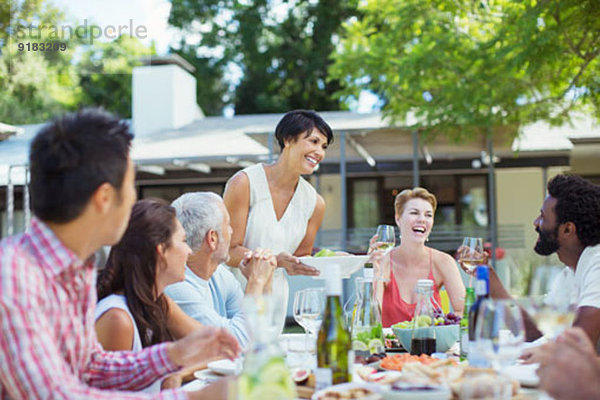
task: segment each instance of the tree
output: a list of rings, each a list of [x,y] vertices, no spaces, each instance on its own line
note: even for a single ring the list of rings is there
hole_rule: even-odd
[[[510,128],[513,136],[517,134],[516,126],[541,119],[557,124],[566,121],[573,110],[591,110],[600,118],[599,96],[600,6],[596,0],[530,0],[515,2],[508,0],[453,1],[435,0],[370,0],[361,7],[362,17],[347,24],[330,73],[332,77],[343,81],[343,89],[337,93],[342,99],[357,95],[362,89],[370,89],[386,100],[382,111],[393,121],[404,123],[408,115],[415,115],[418,121],[416,125],[426,135],[443,134],[460,141],[482,131],[489,134]]]
[[[207,114],[219,110],[221,104],[233,102],[237,114],[280,112],[295,108],[313,108],[321,110],[337,110],[342,105],[331,96],[341,88],[337,80],[328,78],[328,68],[331,63],[330,56],[334,48],[342,22],[355,15],[357,0],[319,0],[276,1],[262,0],[247,1],[235,0],[209,0],[203,1],[173,0],[169,23],[173,26],[181,29],[187,37],[199,37],[196,42],[183,42],[177,52],[193,64],[203,66],[197,70],[197,78],[204,88],[198,90],[199,103]],[[224,80],[233,64],[243,74],[239,83],[232,91]]]
[[[65,51],[29,51],[19,48],[19,43],[36,44],[50,42],[60,43],[62,41],[47,38],[47,31],[35,31],[32,35],[25,27],[34,24],[39,25],[55,25],[63,21],[63,15],[61,11],[44,0],[27,0],[23,1],[8,1],[0,3],[0,48],[2,52],[0,59],[0,121],[15,124],[21,124],[42,122],[61,112],[72,109],[77,105],[78,90],[72,88],[77,86],[78,79],[71,64],[73,47],[65,47]]]
[[[145,47],[137,38],[127,35],[123,35],[111,42],[97,42],[87,48],[76,67],[80,78],[81,93],[80,106],[100,106],[124,118],[131,118],[132,84],[132,70],[135,66],[142,65],[142,58],[148,58],[155,53],[154,49]]]

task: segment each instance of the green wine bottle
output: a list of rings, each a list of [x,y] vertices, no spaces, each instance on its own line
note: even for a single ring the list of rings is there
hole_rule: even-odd
[[[464,306],[464,310],[462,318],[460,322],[460,361],[467,359],[468,354],[469,336],[469,312],[471,308],[475,301],[475,296],[474,289],[469,286],[466,290]]]
[[[346,325],[340,299],[342,292],[342,284],[339,265],[330,265],[324,274],[326,279],[326,290],[327,296],[322,323],[317,337],[317,368],[315,372],[316,382],[316,391],[336,384],[350,382],[352,374],[351,368],[354,361],[354,355],[352,350],[350,333]]]

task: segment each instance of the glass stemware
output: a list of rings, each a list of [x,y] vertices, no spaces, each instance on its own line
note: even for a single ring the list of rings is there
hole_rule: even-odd
[[[320,327],[322,321],[325,302],[325,292],[323,288],[309,288],[304,289],[304,293],[300,308],[300,315],[305,328],[306,329],[307,337],[314,338]]]
[[[567,276],[559,276],[564,273],[560,267],[539,266],[534,272],[529,292],[529,297],[522,299],[519,301],[524,309],[531,317],[546,339],[553,339],[560,335],[567,327],[571,326],[575,318],[576,310],[576,303],[574,298],[572,297],[574,280]]]
[[[378,225],[376,233],[377,237],[376,242],[376,250],[382,250],[387,251],[394,247],[396,242],[395,227],[391,225]]]
[[[470,276],[469,282],[469,286],[472,286],[472,276],[473,272],[477,266],[485,262],[485,258],[482,238],[465,237],[457,252],[458,254],[458,260],[461,266]]]
[[[485,299],[481,304],[479,308],[475,330],[475,341],[473,350],[479,353],[479,355],[487,360],[495,370],[499,371],[501,368],[512,365],[520,356],[525,338],[525,333],[524,324],[520,308],[513,300],[504,299],[500,300]]]

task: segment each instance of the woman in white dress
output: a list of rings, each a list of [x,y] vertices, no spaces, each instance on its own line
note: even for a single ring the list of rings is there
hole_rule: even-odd
[[[301,263],[297,257],[311,254],[316,234],[322,222],[325,210],[325,201],[302,176],[311,174],[324,158],[327,147],[333,140],[333,133],[328,124],[314,111],[297,110],[286,113],[277,126],[274,134],[282,151],[276,163],[269,165],[257,164],[238,172],[228,181],[224,194],[224,201],[231,217],[232,234],[229,265],[233,267],[237,278],[244,284],[244,278],[236,268],[248,250],[258,248],[269,248],[276,255],[279,268],[274,272],[272,293],[274,302],[280,308],[279,323],[282,330],[285,322],[289,293],[288,283],[283,270],[289,275],[319,275],[317,270]]]

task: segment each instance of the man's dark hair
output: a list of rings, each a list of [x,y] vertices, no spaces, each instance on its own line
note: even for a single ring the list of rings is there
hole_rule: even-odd
[[[61,223],[72,221],[80,215],[94,192],[102,183],[109,183],[120,192],[126,170],[130,144],[133,136],[129,131],[128,125],[116,117],[101,109],[83,109],[83,110],[57,118],[41,129],[32,142],[29,156],[31,179],[32,208],[35,215],[43,221]]]
[[[592,246],[600,243],[600,186],[594,184],[578,176],[572,175],[558,175],[549,181],[547,187],[549,195],[557,200],[554,210],[558,224],[569,222],[573,222],[576,227],[576,233],[581,243],[585,246]]]
[[[275,135],[282,151],[285,146],[285,139],[294,139],[302,133],[310,134],[315,127],[318,130],[327,137],[327,144],[333,143],[333,134],[330,127],[315,111],[309,110],[294,110],[286,113],[276,126]]]

